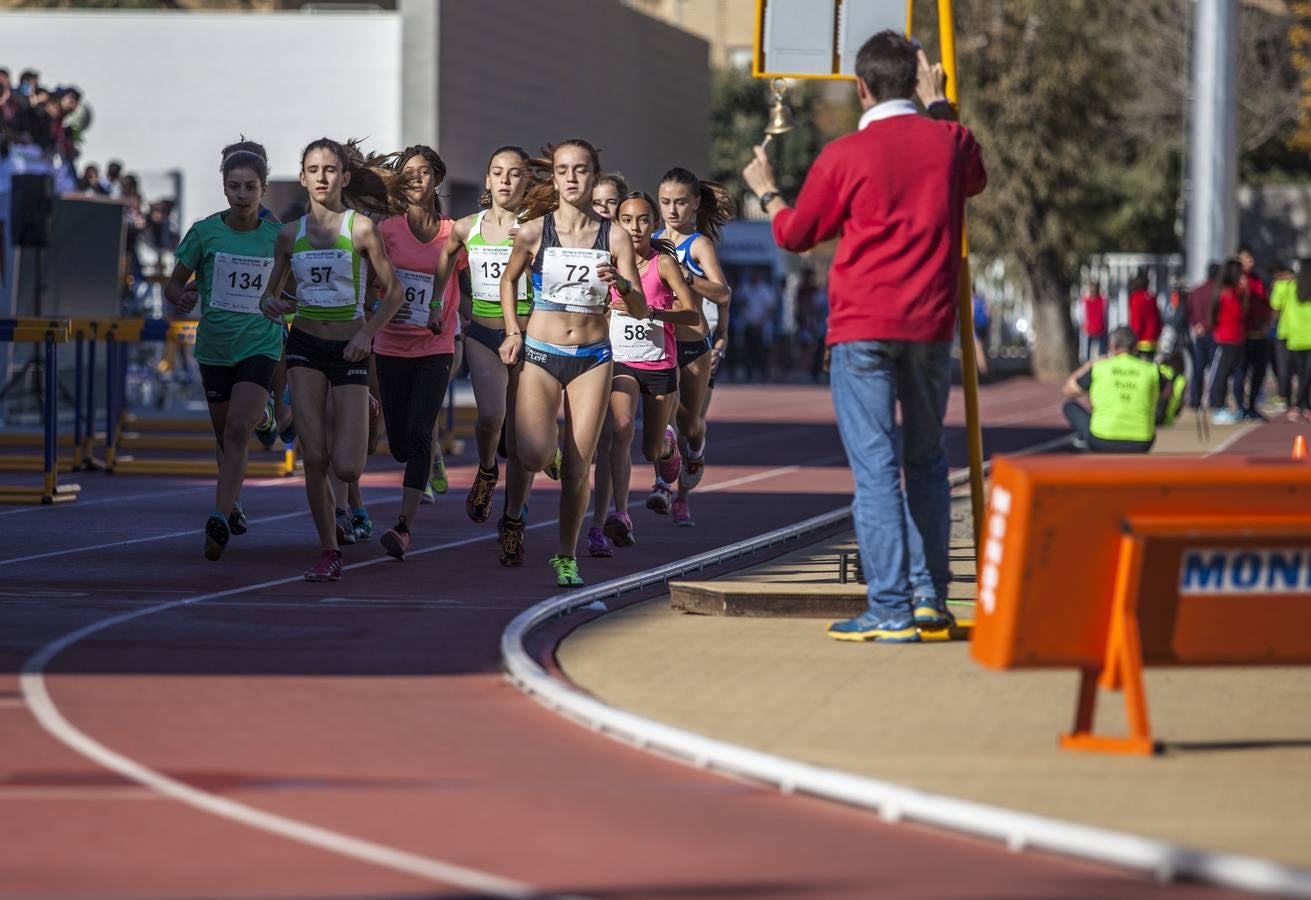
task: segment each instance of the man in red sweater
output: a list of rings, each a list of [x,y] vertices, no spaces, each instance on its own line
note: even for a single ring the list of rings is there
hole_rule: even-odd
[[[829,143],[811,166],[793,209],[780,198],[771,165],[760,147],[742,175],[770,217],[777,244],[798,253],[840,234],[829,281],[830,307],[827,341],[831,349],[831,385],[838,424],[856,484],[853,514],[868,591],[869,610],[856,618],[829,626],[829,635],[841,640],[917,641],[919,628],[940,629],[952,623],[946,604],[950,502],[942,427],[950,384],[950,347],[957,319],[965,199],[982,191],[987,181],[980,150],[971,132],[949,119],[955,117],[943,94],[944,75],[903,35],[888,30],[871,37],[857,54],[856,87],[863,111],[858,131]],[[912,99],[917,92],[933,119],[919,115]],[[903,426],[898,436],[895,409],[900,402]]]
[[[1083,354],[1084,362],[1106,356],[1108,335],[1106,300],[1100,289],[1100,282],[1095,279],[1090,281],[1086,292],[1081,299],[1082,319],[1081,323],[1084,341]]]
[[[1156,296],[1150,292],[1147,274],[1140,270],[1130,284],[1129,309],[1129,326],[1138,338],[1137,349],[1139,357],[1150,360],[1154,357],[1158,340],[1162,329],[1162,317]]]

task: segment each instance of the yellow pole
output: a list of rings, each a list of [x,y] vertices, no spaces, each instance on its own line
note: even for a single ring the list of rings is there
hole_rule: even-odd
[[[972,307],[972,296],[968,257],[968,238],[963,228],[961,253],[963,257],[959,290],[959,324],[962,377],[966,416],[966,431],[969,462],[973,528],[976,554],[980,548],[984,513],[984,483],[982,438],[978,404],[978,383]],[[938,0],[939,26],[942,62],[947,79],[946,90],[948,98],[954,106],[958,106],[959,94],[959,82],[956,56],[953,0]]]

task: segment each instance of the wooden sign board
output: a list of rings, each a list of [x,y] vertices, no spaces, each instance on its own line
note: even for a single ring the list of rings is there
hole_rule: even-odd
[[[868,38],[884,29],[909,33],[909,5],[906,0],[758,0],[753,74],[758,77],[829,79],[854,78],[855,59],[859,49]]]

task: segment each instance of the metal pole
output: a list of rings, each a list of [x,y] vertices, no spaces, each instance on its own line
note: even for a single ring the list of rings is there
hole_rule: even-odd
[[[974,338],[971,282],[968,257],[968,235],[963,227],[962,234],[962,264],[959,291],[959,328],[961,355],[961,366],[966,418],[966,433],[970,473],[970,486],[974,540],[976,553],[980,550],[985,510],[982,436],[978,404],[978,374]],[[948,98],[954,106],[958,106],[959,84],[955,45],[954,9],[952,0],[938,0],[939,26],[942,62],[947,79],[946,90]]]
[[[1191,284],[1204,281],[1208,264],[1213,261],[1221,261],[1235,252],[1237,241],[1236,169],[1237,165],[1236,100],[1237,0],[1196,0],[1193,51],[1193,86],[1190,161],[1190,201],[1188,205],[1187,272]]]

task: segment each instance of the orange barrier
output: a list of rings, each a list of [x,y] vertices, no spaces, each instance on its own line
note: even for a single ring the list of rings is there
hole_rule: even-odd
[[[996,669],[1073,667],[1082,672],[1073,730],[1060,740],[1067,749],[1143,754],[1155,751],[1142,676],[1143,666],[1187,666],[1311,664],[1311,467],[1304,462],[1250,458],[1184,459],[1163,457],[1066,457],[998,458],[994,464],[980,565],[972,654],[979,663]],[[1103,736],[1092,732],[1098,687],[1124,691],[1130,734],[1126,737]]]

